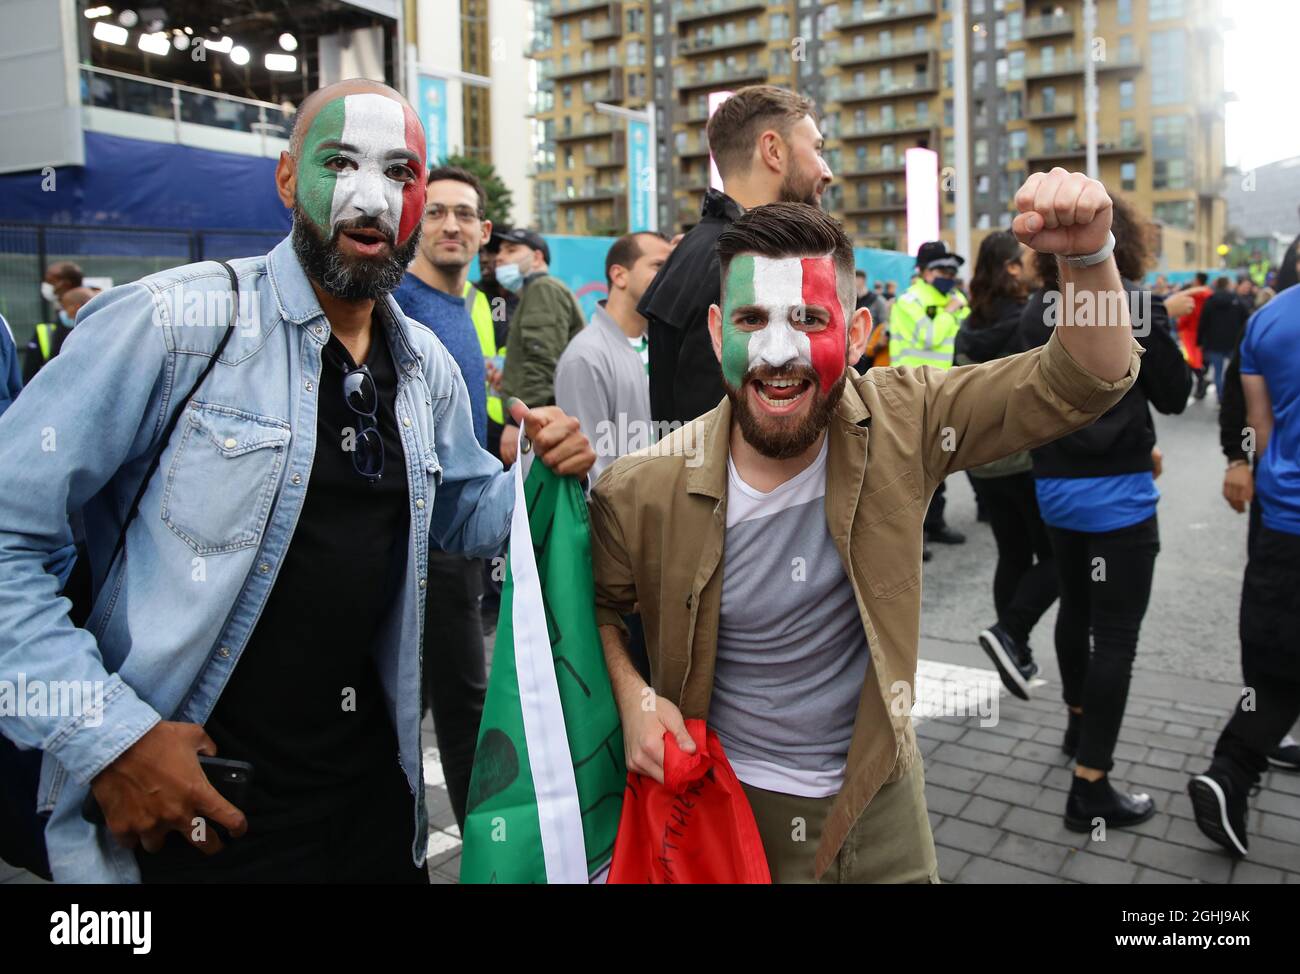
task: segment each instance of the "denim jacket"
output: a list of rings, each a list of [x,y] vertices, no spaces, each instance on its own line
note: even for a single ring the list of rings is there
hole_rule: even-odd
[[[331,329],[287,238],[266,256],[233,261],[242,294],[236,331],[175,429],[126,537],[125,550],[104,578],[121,525],[170,414],[198,377],[222,336],[229,309],[227,273],[212,261],[183,266],[107,291],[88,304],[67,344],[0,420],[0,681],[49,688],[77,680],[88,692],[78,713],[0,715],[0,729],[21,747],[44,750],[38,807],[51,815],[45,831],[53,874],[58,881],[135,882],[140,878],[133,854],[79,814],[91,780],[161,719],[205,724],[257,623],[293,535],[312,469],[320,394],[321,354]],[[413,799],[412,853],[415,864],[424,861],[427,827],[421,760],[421,654],[428,542],[478,557],[499,551],[508,534],[514,498],[512,480],[475,440],[466,388],[455,362],[429,330],[412,325],[389,295],[377,303],[398,372],[396,410],[408,477],[411,531],[403,579],[373,649]],[[58,575],[71,539],[69,517],[81,511],[97,593],[86,629],[72,626]]]

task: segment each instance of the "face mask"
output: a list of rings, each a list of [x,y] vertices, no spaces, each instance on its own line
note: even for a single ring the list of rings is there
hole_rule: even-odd
[[[522,289],[524,276],[518,266],[512,263],[499,264],[495,270],[497,283],[513,293],[517,293]]]
[[[297,169],[297,194],[300,207],[328,240],[341,222],[362,219],[374,220],[394,244],[404,244],[421,222],[425,198],[425,145],[420,123],[410,108],[384,95],[368,92],[337,97],[319,109],[305,138]],[[402,173],[396,166],[409,170],[409,178],[395,178]]]
[[[956,279],[941,276],[935,278],[931,285],[943,295],[948,295],[954,288],[956,284]]]
[[[74,323],[74,319],[69,316],[65,310],[61,309],[58,312],[58,320],[61,325],[68,328],[72,327]]]
[[[823,391],[831,390],[846,368],[846,326],[837,291],[835,267],[831,256],[812,258],[772,258],[756,255],[740,255],[729,264],[722,314],[722,369],[725,379],[738,389],[751,369],[761,366],[775,368],[799,363],[816,370]],[[740,330],[733,321],[733,312],[744,306],[755,306],[766,312],[767,324],[756,330]],[[812,330],[798,326],[797,311],[806,307],[820,308],[829,316],[825,324]]]
[[[54,286],[49,281],[42,281],[40,285],[40,292],[43,299],[48,302],[54,303],[56,299]]]

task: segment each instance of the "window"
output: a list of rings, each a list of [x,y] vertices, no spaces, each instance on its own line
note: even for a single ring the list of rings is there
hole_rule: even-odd
[[[999,87],[1003,87],[1007,83],[1009,72],[1009,63],[1006,57],[996,59],[995,68],[995,73],[996,83]]]
[[[1048,126],[1043,128],[1043,143],[1045,151],[1054,151],[1057,147],[1057,129],[1053,126]]]
[[[1190,164],[1189,160],[1188,119],[1184,116],[1157,116],[1152,120],[1153,184],[1154,189],[1182,189],[1188,186]]]
[[[950,126],[954,125],[954,100],[950,98],[944,100],[944,126]]]
[[[942,147],[942,164],[952,164],[955,160],[955,139],[951,136],[943,138]]]
[[[1135,83],[1132,79],[1121,80],[1119,87],[1119,106],[1122,111],[1135,108]]]
[[[1007,18],[999,18],[995,21],[994,42],[995,48],[999,50],[1005,49],[1007,42]]]
[[[1008,133],[1009,142],[1012,159],[1025,159],[1027,150],[1027,132],[1022,129],[1012,131]]]
[[[1137,187],[1137,166],[1135,162],[1129,161],[1122,163],[1120,168],[1121,176],[1121,189],[1124,191],[1134,191]]]
[[[988,125],[987,103],[985,99],[979,98],[974,101],[974,124],[980,127],[984,127]]]
[[[1126,26],[1132,24],[1132,0],[1118,0],[1117,7],[1117,23],[1122,26]]]
[[[929,118],[929,102],[926,100],[917,100],[914,104],[914,108],[916,119],[921,123],[925,123]]]
[[[975,140],[974,145],[974,157],[973,161],[976,166],[984,166],[988,165],[989,159],[989,152],[988,139],[984,137],[980,137]]]
[[[953,63],[952,59],[945,59],[943,63],[944,81],[945,87],[953,88],[954,82],[954,76]]]
[[[1009,76],[1011,80],[1023,80],[1025,73],[1025,52],[1023,49],[1010,52],[1008,56],[1008,66]]]
[[[953,23],[950,19],[943,22],[941,32],[943,49],[947,50],[951,50],[953,46]]]
[[[627,16],[627,29],[629,33],[638,33],[642,32],[644,20],[644,14],[642,10],[638,9],[633,9],[628,11]]]
[[[562,46],[566,46],[570,43],[571,31],[571,24],[567,21],[561,24],[561,42]]]
[[[977,229],[991,229],[991,217],[989,213],[985,212],[981,212],[977,218]]]
[[[977,54],[986,51],[988,33],[987,29],[983,23],[976,23],[972,29],[972,51]],[[952,21],[948,21],[944,23],[945,32],[945,48],[951,48]]]
[[[1150,36],[1151,64],[1151,105],[1179,104],[1185,100],[1185,65],[1186,61],[1185,34],[1182,30],[1154,31]]]
[[[1185,13],[1185,0],[1149,0],[1149,20],[1154,21],[1183,17]]]
[[[1010,41],[1018,41],[1023,39],[1023,11],[1015,10],[1007,13],[1007,39]]]
[[[1133,38],[1131,34],[1122,34],[1119,39],[1119,62],[1122,64],[1133,63],[1136,59],[1136,51]]]
[[[1165,224],[1185,229],[1194,229],[1194,202],[1190,200],[1184,201],[1171,201],[1154,203],[1153,214],[1157,220]]]
[[[1019,91],[1013,91],[1008,94],[1006,100],[1009,120],[1020,120],[1023,116],[1023,92]]]
[[[990,176],[986,174],[980,174],[976,180],[976,191],[978,196],[986,196],[989,194],[991,181]]]
[[[988,80],[987,61],[979,60],[974,63],[972,74],[972,83],[975,88],[982,88],[987,86]]]
[[[769,19],[769,25],[770,29],[769,34],[770,38],[775,40],[784,39],[788,36],[789,26],[788,16],[783,13],[773,13]]]
[[[1131,119],[1123,119],[1121,122],[1121,140],[1122,144],[1133,144],[1137,137],[1136,126],[1135,120]]]

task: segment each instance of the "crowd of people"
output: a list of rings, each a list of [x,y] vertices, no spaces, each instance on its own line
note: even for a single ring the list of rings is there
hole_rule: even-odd
[[[339,82],[303,102],[275,182],[294,219],[291,237],[265,257],[179,268],[94,296],[71,263],[49,267],[46,298],[60,309],[21,356],[0,329],[0,539],[0,671],[108,686],[102,725],[42,715],[0,718],[0,770],[53,808],[28,837],[60,880],[424,881],[419,721],[431,711],[453,813],[464,824],[487,679],[484,651],[514,495],[508,472],[527,452],[589,487],[597,620],[623,724],[628,768],[663,780],[664,734],[693,750],[683,719],[707,716],[747,793],[775,881],[938,881],[920,758],[908,714],[891,705],[892,688],[916,679],[922,563],[936,546],[966,541],[945,519],[945,478],[965,469],[997,546],[989,626],[973,634],[1011,693],[1026,700],[1039,684],[1029,635],[1058,598],[1055,644],[1067,723],[1060,747],[1076,763],[1063,820],[1073,830],[1137,825],[1160,810],[1109,780],[1157,560],[1160,454],[1151,410],[1174,415],[1215,385],[1229,466],[1223,494],[1252,520],[1239,628],[1246,688],[1205,772],[1188,783],[1198,825],[1234,855],[1246,854],[1245,800],[1268,763],[1300,769],[1289,731],[1300,711],[1300,663],[1288,638],[1300,621],[1300,361],[1296,246],[1269,288],[1244,275],[1148,290],[1141,216],[1094,180],[1062,170],[1033,174],[1017,194],[1013,228],[986,235],[971,269],[940,240],[921,246],[911,282],[868,281],[843,230],[819,206],[831,178],[811,100],[766,84],[739,90],[716,110],[706,132],[723,188],[706,190],[699,222],[680,238],[640,231],[617,238],[605,256],[606,295],[587,321],[537,231],[491,224],[483,184],[466,169],[426,164],[404,134],[420,124],[398,93],[372,82]],[[159,303],[177,284],[206,293],[250,290],[259,318],[239,328],[155,326]],[[247,810],[234,807],[207,782],[196,755],[232,757],[257,767]],[[93,574],[85,629],[69,620],[70,574],[78,562]],[[95,801],[115,842],[101,842],[81,812]],[[357,117],[367,145],[340,144],[336,127]],[[1097,297],[1088,323],[1062,292]],[[59,449],[42,451],[33,428],[57,430]],[[197,814],[221,827],[197,839],[188,826]]]

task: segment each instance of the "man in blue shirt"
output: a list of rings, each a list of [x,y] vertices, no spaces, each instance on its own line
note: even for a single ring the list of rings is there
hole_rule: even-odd
[[[420,245],[409,269],[393,295],[407,317],[429,328],[455,359],[468,391],[475,435],[481,447],[487,447],[487,411],[485,361],[465,297],[469,266],[493,228],[485,217],[486,195],[477,177],[463,168],[442,165],[429,171]],[[431,706],[444,775],[457,825],[463,828],[470,777],[486,689],[486,672],[480,602],[483,592],[483,560],[430,546],[424,655],[425,706]]]
[[[1295,635],[1300,629],[1300,287],[1291,287],[1263,307],[1250,319],[1241,349],[1240,364],[1249,430],[1253,430],[1258,460],[1255,482],[1255,503],[1260,505],[1261,522],[1251,547],[1243,584],[1239,623],[1244,684],[1241,702],[1217,742],[1209,770],[1191,780],[1188,787],[1198,827],[1237,858],[1247,855],[1246,798],[1268,765],[1268,755],[1300,716],[1300,645]]]

